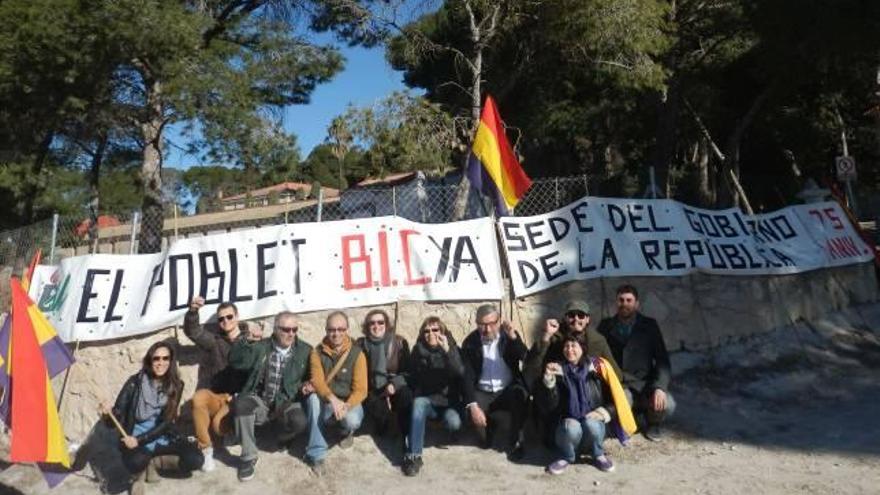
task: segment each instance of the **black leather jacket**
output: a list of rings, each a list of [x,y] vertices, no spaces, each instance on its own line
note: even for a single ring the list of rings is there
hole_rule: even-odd
[[[140,371],[126,381],[119,393],[112,409],[113,413],[121,424],[126,433],[130,435],[134,429],[137,405],[140,398],[142,377],[144,371]],[[135,437],[140,445],[145,445],[163,436],[169,436],[174,441],[179,435],[172,421],[167,420],[162,414],[153,429]]]

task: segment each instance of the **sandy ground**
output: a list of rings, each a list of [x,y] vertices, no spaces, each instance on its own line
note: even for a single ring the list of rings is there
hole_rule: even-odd
[[[271,494],[276,493],[395,493],[411,495],[437,490],[442,493],[565,493],[724,494],[735,493],[880,494],[880,341],[875,333],[864,330],[837,330],[831,333],[813,332],[805,338],[776,335],[746,345],[676,358],[679,365],[691,368],[676,378],[674,392],[680,406],[662,442],[652,443],[637,435],[627,448],[609,439],[605,446],[618,467],[614,473],[601,473],[586,463],[573,466],[560,477],[544,474],[544,466],[553,459],[553,453],[534,443],[523,463],[510,464],[502,454],[468,445],[437,446],[441,432],[430,431],[424,467],[418,478],[404,478],[397,465],[401,453],[394,440],[376,442],[370,435],[360,435],[351,450],[331,449],[325,478],[315,478],[299,458],[286,452],[262,453],[255,480],[245,483],[237,482],[234,454],[219,455],[220,467],[213,473],[196,472],[189,479],[163,479],[160,483],[147,485],[147,493]],[[0,493],[50,493],[34,466],[2,464]],[[93,494],[106,490],[118,492],[126,487],[118,481],[100,483],[89,466],[68,478],[54,493]],[[769,345],[786,351],[765,355]]]

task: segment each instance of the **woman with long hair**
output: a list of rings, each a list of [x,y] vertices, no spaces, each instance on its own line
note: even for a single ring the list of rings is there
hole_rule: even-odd
[[[169,342],[161,341],[152,344],[143,358],[141,370],[127,379],[118,395],[112,411],[126,433],[120,440],[120,448],[123,463],[130,473],[137,476],[135,483],[143,482],[143,474],[154,457],[168,455],[178,456],[178,468],[186,473],[202,466],[203,457],[196,445],[187,441],[175,428],[174,422],[177,417],[184,384],[179,376],[174,346]]]
[[[408,431],[410,411],[413,399],[404,374],[410,355],[410,348],[406,339],[396,334],[395,329],[387,313],[381,309],[375,309],[367,312],[362,325],[362,337],[357,341],[367,357],[368,369],[368,395],[364,403],[365,410],[373,420],[379,433],[387,432],[392,420],[396,414],[400,431],[405,435]]]

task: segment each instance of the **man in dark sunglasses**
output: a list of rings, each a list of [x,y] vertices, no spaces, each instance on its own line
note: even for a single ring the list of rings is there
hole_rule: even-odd
[[[205,299],[198,295],[192,299],[189,309],[184,318],[183,332],[203,351],[199,366],[199,386],[192,399],[194,429],[196,438],[205,460],[202,468],[203,472],[215,470],[212,436],[220,438],[233,428],[229,416],[229,403],[234,395],[239,392],[247,379],[247,374],[228,367],[228,358],[230,350],[235,342],[248,339],[257,340],[261,338],[263,332],[259,326],[239,321],[237,309],[232,302],[224,302],[218,305],[216,311],[216,323],[210,322],[201,325],[199,311],[205,304]]]
[[[286,445],[307,428],[307,401],[313,390],[309,381],[309,355],[313,347],[298,337],[299,327],[296,316],[287,310],[277,315],[274,321],[272,338],[259,341],[238,341],[230,353],[230,365],[249,374],[247,381],[234,401],[235,423],[242,447],[238,474],[239,481],[248,481],[254,477],[258,454],[256,442],[256,427],[263,425],[269,426],[279,445]]]

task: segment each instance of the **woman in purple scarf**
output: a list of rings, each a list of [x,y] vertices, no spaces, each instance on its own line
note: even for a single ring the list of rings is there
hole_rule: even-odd
[[[542,381],[535,393],[539,407],[549,414],[555,413],[559,419],[554,439],[562,457],[547,466],[547,472],[555,475],[563,473],[570,463],[574,463],[579,452],[584,452],[590,456],[592,464],[600,470],[606,472],[614,470],[614,465],[603,449],[602,443],[605,437],[606,425],[616,417],[616,411],[609,386],[596,370],[598,363],[587,355],[584,343],[572,335],[563,340],[563,363],[547,363]]]

